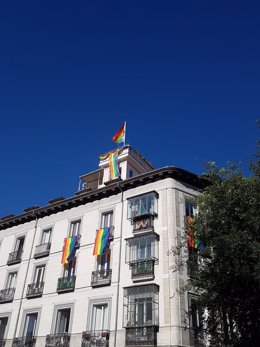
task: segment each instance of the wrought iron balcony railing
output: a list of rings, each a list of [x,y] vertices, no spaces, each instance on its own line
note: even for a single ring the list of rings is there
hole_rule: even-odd
[[[81,347],[90,347],[94,346],[107,347],[109,346],[109,331],[107,330],[100,330],[98,331],[84,331],[82,334],[82,340]]]
[[[27,290],[26,297],[29,298],[37,297],[42,296],[44,286],[44,282],[40,282],[36,283],[33,283],[28,285]]]
[[[7,261],[7,265],[10,265],[20,263],[22,258],[22,252],[24,251],[20,250],[22,251],[17,251],[9,253],[9,256]]]
[[[0,338],[0,347],[5,347],[6,339],[4,339]]]
[[[59,334],[50,334],[46,336],[46,340],[45,347],[69,347],[70,345],[70,341],[71,335],[68,333],[63,333]]]
[[[12,347],[34,347],[36,343],[36,338],[34,337],[29,338],[23,337],[17,337],[19,338],[14,338],[13,340]]]
[[[15,289],[16,288],[6,288],[8,289],[4,289],[0,291],[0,303],[12,302],[14,297]]]
[[[57,291],[59,293],[71,291],[74,291],[75,286],[76,276],[71,276],[69,277],[64,277],[58,278]]]
[[[156,346],[157,344],[157,335],[158,327],[156,326],[148,326],[144,327],[134,327],[126,328],[126,346],[141,346],[139,345],[146,346]]]
[[[150,260],[142,260],[131,263],[132,275],[132,279],[137,279],[144,278],[144,277],[153,279],[154,277],[154,260]]]
[[[92,272],[91,283],[92,287],[102,286],[106,285],[110,285],[111,283],[112,270],[110,269],[108,270],[102,270],[94,271]]]
[[[49,242],[47,243],[41,244],[36,246],[35,249],[34,257],[35,259],[38,258],[46,256],[48,256],[50,252],[51,243]]]

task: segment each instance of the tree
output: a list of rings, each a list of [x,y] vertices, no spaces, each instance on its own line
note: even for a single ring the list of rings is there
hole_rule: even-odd
[[[207,313],[204,317],[204,328],[209,335],[211,346],[234,346],[249,347],[260,346],[260,164],[259,160],[260,150],[256,155],[257,161],[251,163],[252,174],[248,177],[244,176],[237,165],[228,162],[228,167],[220,169],[212,162],[208,164],[208,172],[205,176],[210,183],[196,200],[198,212],[194,219],[192,230],[196,239],[204,243],[205,249],[188,259],[187,265],[193,269],[192,275],[189,279],[187,285],[199,293],[199,306]],[[200,257],[199,267],[195,264]],[[189,227],[187,233],[191,232]]]

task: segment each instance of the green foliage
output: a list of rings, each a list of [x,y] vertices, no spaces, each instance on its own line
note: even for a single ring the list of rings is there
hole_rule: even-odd
[[[206,247],[201,255],[202,261],[198,269],[189,280],[188,284],[200,292],[200,305],[209,313],[205,319],[205,326],[211,337],[210,340],[211,346],[238,346],[249,347],[260,346],[260,222],[260,200],[259,163],[251,164],[253,171],[251,177],[244,177],[237,164],[228,163],[226,168],[219,169],[215,163],[208,163],[208,172],[206,176],[210,183],[196,201],[199,212],[195,219],[194,230],[198,238],[205,241]]]

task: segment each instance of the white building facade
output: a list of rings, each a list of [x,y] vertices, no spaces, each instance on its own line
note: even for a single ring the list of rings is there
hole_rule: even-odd
[[[137,152],[127,145],[121,152],[118,159],[121,173],[121,179],[110,181],[108,159],[101,162],[98,170],[80,177],[79,191],[71,198],[59,198],[50,200],[48,206],[27,208],[23,214],[16,216],[10,215],[0,219],[0,347],[25,346],[47,347],[58,346],[69,347],[112,346],[116,347],[129,346],[192,346],[199,345],[192,332],[199,323],[199,313],[194,311],[191,317],[186,318],[195,297],[190,293],[184,293],[180,291],[187,275],[185,270],[172,271],[172,256],[167,252],[177,244],[177,240],[184,232],[188,198],[197,195],[204,186],[204,182],[197,176],[184,170],[173,167],[167,167],[156,170]],[[93,250],[97,230],[104,227],[111,227],[109,250],[104,256],[93,256]],[[78,243],[72,268],[68,269],[61,262],[64,238],[78,235]]]

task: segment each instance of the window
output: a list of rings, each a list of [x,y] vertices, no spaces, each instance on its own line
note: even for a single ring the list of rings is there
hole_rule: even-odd
[[[51,228],[43,230],[40,243],[41,245],[49,243],[51,239],[51,235],[52,229]]]
[[[38,266],[35,268],[34,281],[33,281],[36,285],[37,286],[42,286],[42,284],[44,281],[45,265],[40,265],[42,266]]]
[[[16,239],[15,245],[14,252],[16,252],[17,258],[21,258],[22,253],[25,239],[24,235],[23,237],[20,237]]]
[[[16,284],[17,272],[12,272],[8,274],[6,285],[6,287],[5,285],[6,289],[10,289],[15,288]]]
[[[4,339],[5,339],[7,327],[8,319],[8,317],[0,317],[0,346],[2,346],[1,344]]]
[[[113,226],[113,211],[108,211],[110,212],[106,212],[102,213],[101,220],[101,228],[109,227]]]
[[[146,236],[137,237],[133,238],[127,240],[126,261],[130,263],[133,262],[140,260],[148,260],[152,259],[154,260],[158,260],[158,235],[154,233]]]
[[[134,175],[134,173],[132,169],[129,169],[129,178],[132,178]]]
[[[81,220],[79,220],[71,222],[70,227],[69,236],[79,236],[80,234],[80,232]]]
[[[158,313],[159,287],[153,283],[149,285],[141,286],[137,286],[124,289],[124,306],[125,326],[128,327],[156,326],[159,324],[158,319],[159,311]]]
[[[59,309],[57,312],[55,327],[55,334],[59,334],[68,333],[69,331],[70,318],[71,310],[70,308],[65,308],[63,309]]]
[[[203,327],[203,313],[201,308],[198,303],[198,296],[193,294],[188,293],[189,307],[190,326],[191,330],[191,336],[194,345],[197,342],[203,342],[204,338],[202,329]]]
[[[107,303],[105,304],[96,304],[92,306],[91,325],[91,331],[99,331],[108,330],[108,305]]]
[[[35,313],[26,314],[25,321],[23,332],[23,336],[25,340],[25,344],[27,342],[31,342],[36,334],[35,335],[37,320],[38,314],[37,312]]]
[[[135,197],[128,200],[128,219],[133,220],[137,217],[148,215],[153,215],[153,216],[157,215],[158,205],[158,193],[154,191],[152,192]]]
[[[197,214],[197,210],[193,202],[186,200],[185,205],[185,216],[193,217]]]

